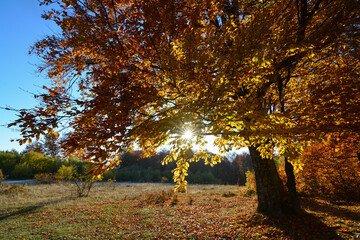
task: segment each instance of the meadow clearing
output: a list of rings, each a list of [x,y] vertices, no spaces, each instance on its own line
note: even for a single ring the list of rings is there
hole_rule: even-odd
[[[230,185],[189,185],[187,194],[173,194],[173,184],[95,184],[88,197],[77,197],[73,184],[57,184],[12,185],[2,184],[0,198],[0,239],[360,239],[360,205],[353,203],[336,205],[324,200],[311,198],[302,198],[302,202],[305,212],[297,217],[272,219],[256,213],[256,196],[246,196],[245,187]]]

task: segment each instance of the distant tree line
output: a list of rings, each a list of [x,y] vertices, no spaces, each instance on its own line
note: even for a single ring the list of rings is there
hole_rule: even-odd
[[[66,159],[55,158],[48,156],[44,155],[43,153],[31,151],[32,152],[24,152],[20,153],[14,150],[10,151],[0,151],[0,169],[6,179],[32,179],[38,174],[52,174],[54,175],[64,170],[65,166],[73,169],[73,173],[81,174],[85,174],[86,168],[87,163],[83,162],[76,158],[71,157]]]
[[[141,158],[142,152],[140,151],[127,152],[121,155],[122,162],[119,169],[114,169],[104,173],[104,179],[113,179],[117,181],[151,182],[172,182],[172,171],[175,167],[175,163],[171,163],[166,165],[162,165],[161,162],[169,152],[164,150],[149,158]],[[252,165],[250,155],[246,153],[234,154],[231,161],[226,157],[224,157],[222,162],[212,167],[208,165],[205,165],[203,161],[196,162],[190,165],[188,173],[190,174],[187,179],[189,183],[200,184],[234,184],[245,185],[246,179],[246,172],[252,169]]]
[[[76,174],[84,175],[89,167],[88,163],[84,162],[72,157],[68,158],[62,157],[59,151],[52,145],[52,151],[48,151],[47,146],[49,146],[48,141],[43,143],[36,142],[27,146],[24,151],[20,153],[16,151],[0,151],[0,169],[6,179],[32,179],[38,175],[45,174],[56,176],[62,179],[69,179]],[[121,157],[122,161],[121,165],[104,173],[102,179],[105,181],[109,180],[123,182],[172,182],[172,171],[175,167],[174,162],[164,166],[160,163],[168,153],[166,149],[149,158],[141,158],[142,151],[124,152]],[[188,182],[196,184],[234,184],[245,185],[246,179],[246,172],[252,169],[251,158],[247,153],[241,154],[233,154],[230,161],[226,156],[222,162],[212,167],[205,165],[203,160],[190,165],[189,171]]]

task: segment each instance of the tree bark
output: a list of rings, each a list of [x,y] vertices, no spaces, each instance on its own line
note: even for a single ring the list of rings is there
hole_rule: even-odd
[[[293,165],[289,162],[287,158],[285,158],[285,170],[287,178],[287,182],[286,185],[289,193],[290,199],[290,204],[295,213],[299,213],[301,212],[301,208],[299,200],[297,193],[296,187],[296,183],[295,178]]]
[[[300,213],[301,209],[300,204],[297,193],[295,177],[293,165],[289,162],[287,158],[285,156],[285,171],[287,179],[286,186],[287,186],[290,203],[289,204],[292,208],[292,210],[296,213]],[[286,86],[290,80],[291,74],[290,76],[290,72],[288,69],[288,74],[285,79],[285,81],[283,84],[283,79],[278,79],[278,84],[279,98],[281,106],[281,112],[283,113],[285,112],[285,108],[284,93]]]
[[[255,146],[249,147],[249,149],[252,160],[255,173],[257,194],[258,200],[258,204],[257,211],[266,215],[274,217],[277,217],[290,214],[293,210],[289,206],[286,200],[286,195],[283,184],[280,178],[276,168],[275,163],[272,159],[266,158],[262,158],[259,152]]]

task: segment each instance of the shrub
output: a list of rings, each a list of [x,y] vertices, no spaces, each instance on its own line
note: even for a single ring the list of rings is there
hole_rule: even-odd
[[[31,167],[25,162],[24,163],[20,163],[16,165],[14,169],[11,173],[11,178],[20,179],[31,179],[33,176],[33,171]]]
[[[0,152],[0,168],[5,176],[9,176],[14,169],[19,160],[17,154],[16,154],[12,152]]]
[[[87,174],[86,173],[86,169],[88,168],[89,164],[79,159],[74,157],[70,157],[69,159],[65,161],[64,165],[69,166],[73,166],[75,172],[81,175]]]
[[[79,175],[77,176],[76,176],[74,180],[75,180],[74,183],[76,187],[77,197],[87,197],[89,194],[94,182],[92,176]]]
[[[145,195],[141,198],[140,202],[144,204],[150,205],[151,204],[163,204],[169,200],[173,198],[174,192],[172,191],[162,191],[160,192],[153,193],[149,192],[145,193]],[[175,205],[178,201],[177,197],[174,197],[172,203],[173,201]]]
[[[246,190],[245,195],[247,196],[251,196],[256,194],[256,185],[255,174],[252,172],[248,170],[246,173],[246,182],[245,187],[246,185]]]
[[[60,165],[60,161],[56,160],[53,158],[44,156],[42,153],[32,151],[30,152],[22,155],[21,160],[22,163],[27,163],[32,169],[34,174],[35,173],[51,173],[56,172]]]
[[[39,173],[34,175],[34,181],[35,179],[36,183],[41,184],[46,184],[55,183],[59,182],[59,180],[54,174],[48,173]]]
[[[54,175],[49,173],[38,173],[33,175],[35,176],[33,177],[37,184],[45,184],[56,183],[57,181]]]
[[[63,180],[73,180],[75,172],[74,167],[70,165],[71,166],[62,165],[59,169],[56,174],[56,177]]]
[[[228,191],[230,192],[225,192],[221,195],[224,197],[233,197],[237,195],[236,193],[232,192]]]
[[[44,157],[44,158],[37,159],[31,164],[34,164],[29,166],[37,173],[52,173],[56,172],[59,168],[60,166],[60,162],[57,160],[53,158],[48,157]]]
[[[89,173],[91,169],[91,168],[88,164],[87,167],[84,169],[86,173],[84,174],[75,173],[73,179],[74,183],[76,187],[77,196],[80,197],[87,197],[89,194],[94,182],[98,180],[101,180],[101,177],[94,177],[94,175],[90,174]]]

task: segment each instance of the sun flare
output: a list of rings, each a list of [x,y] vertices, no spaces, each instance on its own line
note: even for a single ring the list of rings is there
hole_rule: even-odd
[[[186,130],[182,136],[182,138],[189,140],[193,137],[193,135],[192,131],[188,130]]]

